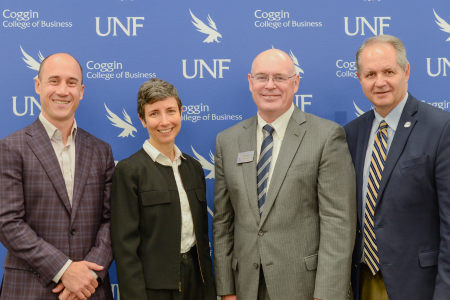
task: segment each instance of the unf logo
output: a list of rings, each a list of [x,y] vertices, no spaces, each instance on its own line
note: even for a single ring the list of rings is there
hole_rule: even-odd
[[[448,66],[449,67],[450,67],[450,63],[448,59],[446,58],[437,58],[437,72],[435,67],[434,69],[433,67],[434,72],[436,72],[437,73],[433,73],[431,69],[431,58],[427,58],[427,72],[429,76],[434,77],[439,76],[441,73],[442,70],[442,76],[447,76],[446,71]]]
[[[188,75],[187,70],[187,60],[182,60],[183,66],[183,76],[188,79],[192,79],[196,77],[199,72],[199,78],[204,78],[204,69],[206,69],[209,74],[214,78],[223,78],[223,70],[229,70],[229,66],[224,65],[224,63],[232,61],[229,59],[213,59],[213,65],[211,68],[204,60],[198,59],[194,59],[194,70],[193,75]]]
[[[40,104],[34,97],[30,96],[25,96],[24,99],[24,105],[19,105],[20,109],[18,109],[17,96],[13,96],[12,98],[13,102],[13,111],[16,116],[23,116],[27,114],[29,109],[30,111],[30,115],[33,116],[34,114],[34,106],[36,106],[40,112],[41,109],[41,105]]]
[[[137,20],[145,20],[145,18],[143,17],[127,17],[127,25],[126,27],[121,23],[117,17],[107,17],[107,24],[108,30],[105,34],[100,31],[100,17],[96,17],[96,33],[100,36],[106,36],[110,35],[111,29],[111,22],[112,20],[113,30],[113,36],[117,36],[117,26],[119,26],[122,31],[129,37],[131,33],[133,37],[137,35],[136,30],[136,28],[141,27],[143,27],[143,24],[138,24]]]
[[[384,34],[383,29],[385,27],[389,27],[389,24],[385,24],[383,20],[389,20],[392,18],[390,17],[374,17],[374,22],[373,26],[363,17],[356,17],[356,28],[354,32],[352,33],[349,32],[349,22],[348,17],[344,17],[345,23],[345,33],[350,36],[354,36],[358,34],[361,28],[361,35],[365,35],[365,31],[364,30],[366,26],[374,35],[382,35]]]

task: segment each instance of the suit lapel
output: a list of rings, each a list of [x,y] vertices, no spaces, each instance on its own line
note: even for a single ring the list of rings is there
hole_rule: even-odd
[[[382,176],[378,193],[377,204],[378,209],[378,202],[382,197],[383,192],[395,166],[397,163],[404,149],[408,139],[417,121],[417,119],[413,117],[417,110],[417,105],[418,101],[413,97],[410,94],[406,103],[400,118],[397,128],[387,156],[385,165]],[[410,127],[404,127],[404,123],[410,122]]]
[[[294,111],[289,121],[284,138],[281,145],[275,165],[273,170],[268,192],[265,203],[261,221],[259,226],[261,227],[268,215],[274,203],[292,161],[298,150],[304,135],[306,131],[304,126],[300,125],[306,122],[306,119],[304,113],[295,107]]]
[[[27,143],[38,159],[48,176],[61,200],[69,213],[71,213],[71,208],[66,187],[58,160],[50,140],[42,124],[38,118],[32,125],[27,133],[31,138],[27,142]]]
[[[80,204],[82,195],[89,175],[90,165],[91,160],[92,162],[93,148],[89,141],[88,137],[83,130],[77,129],[78,130],[75,141],[76,151],[74,187],[73,188],[73,202],[72,200],[73,211],[71,217],[71,222],[73,222]]]
[[[362,192],[364,179],[363,180],[364,172],[364,167],[367,149],[369,145],[368,144],[369,139],[374,117],[374,113],[372,109],[364,118],[364,122],[359,125],[358,131],[356,151],[355,166],[356,175],[357,197],[357,210],[358,220],[362,220]],[[370,146],[373,147],[373,145]]]
[[[244,133],[239,136],[239,152],[242,153],[243,152],[254,151],[254,158],[252,162],[245,163],[241,163],[244,180],[244,184],[247,191],[247,195],[250,206],[256,220],[260,221],[260,217],[259,210],[257,200],[257,175],[256,171],[257,165],[257,147],[256,138],[257,120],[256,116],[249,120],[249,122],[243,125],[245,130]]]

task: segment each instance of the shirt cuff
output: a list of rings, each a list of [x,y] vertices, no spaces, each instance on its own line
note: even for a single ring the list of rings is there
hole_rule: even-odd
[[[70,265],[72,262],[72,260],[68,259],[64,266],[62,268],[56,275],[53,279],[53,282],[58,283],[60,280],[62,276],[67,269]]]

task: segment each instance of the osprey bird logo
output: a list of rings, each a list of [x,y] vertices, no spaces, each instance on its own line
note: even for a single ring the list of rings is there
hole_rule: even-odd
[[[204,170],[210,171],[210,173],[204,178],[209,179],[214,179],[215,175],[214,168],[214,156],[210,150],[210,154],[209,154],[211,162],[210,162],[206,159],[197,153],[191,145],[192,150],[195,156],[196,156],[196,160],[198,160],[202,166]]]
[[[210,43],[214,41],[218,42],[219,44],[218,37],[222,38],[221,34],[217,31],[217,28],[214,22],[210,17],[208,13],[208,17],[209,27],[205,24],[199,19],[194,16],[194,15],[189,8],[191,15],[193,19],[192,23],[197,27],[197,31],[200,31],[201,33],[208,34],[208,37],[202,42],[205,43]]]
[[[119,117],[111,111],[110,111],[106,105],[107,104],[104,104],[106,109],[108,113],[107,118],[111,121],[113,126],[118,127],[123,129],[122,133],[117,137],[127,137],[130,135],[134,137],[133,132],[137,132],[136,128],[132,125],[132,123],[131,119],[124,109],[122,113],[123,113],[125,121],[124,121]]]
[[[450,24],[449,24],[444,20],[438,16],[434,10],[433,8],[433,11],[437,20],[435,22],[438,24],[442,31],[447,32],[445,33],[450,33]],[[450,41],[450,36],[449,38],[445,41]]]
[[[289,54],[294,63],[295,68],[296,72],[296,74],[300,75],[300,73],[304,74],[304,71],[299,67],[299,63],[296,57],[293,53],[291,49]],[[272,49],[276,49],[273,46],[272,44]],[[301,75],[300,78],[302,78]]]
[[[290,56],[292,59],[294,63],[296,71],[297,74],[300,75],[300,73],[304,74],[304,72],[299,66],[298,60],[297,59],[293,53],[292,54],[292,50],[290,50]],[[301,75],[300,78],[302,78]]]
[[[21,46],[20,47],[20,48],[24,57],[22,57],[22,58],[26,64],[27,62],[28,68],[32,69],[39,72],[40,64],[44,59],[44,58],[40,51],[39,52],[38,57],[39,55],[40,62],[38,62],[29,55],[23,50]],[[39,77],[38,76],[37,74],[35,78]]]
[[[355,109],[356,109],[356,112],[355,113],[357,117],[358,117],[365,113],[363,110],[359,109],[359,108],[355,103],[354,101],[353,101]]]

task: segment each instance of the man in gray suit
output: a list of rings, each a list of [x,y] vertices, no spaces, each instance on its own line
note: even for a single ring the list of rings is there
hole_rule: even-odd
[[[253,61],[251,73],[248,77],[250,90],[258,110],[258,114],[218,134],[216,143],[214,216],[213,225],[215,273],[218,293],[224,300],[235,299],[242,300],[267,299],[294,300],[309,299],[334,300],[347,299],[349,289],[351,256],[354,243],[356,218],[355,175],[343,128],[337,124],[303,112],[292,103],[301,78],[296,74],[293,62],[287,54],[279,50],[272,49],[261,53]]]

